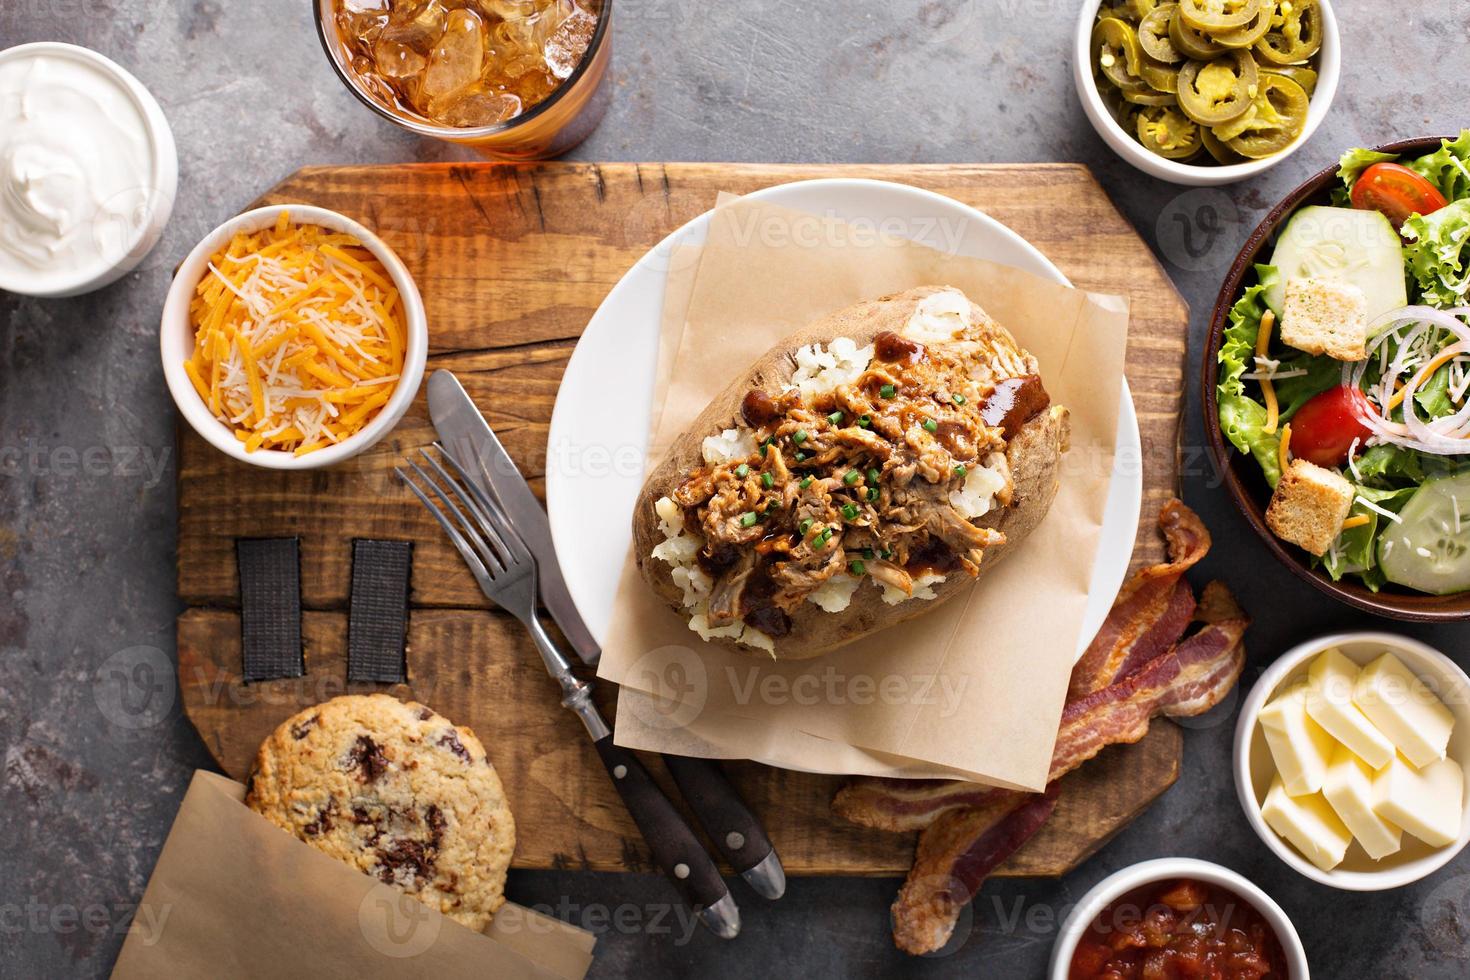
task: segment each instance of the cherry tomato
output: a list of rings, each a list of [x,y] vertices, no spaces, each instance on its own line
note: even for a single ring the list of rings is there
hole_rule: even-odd
[[[1292,432],[1290,446],[1292,455],[1324,467],[1340,466],[1345,462],[1354,439],[1366,441],[1372,432],[1359,420],[1372,409],[1364,394],[1353,386],[1340,386],[1316,395],[1302,406],[1290,420]]]
[[[1445,207],[1448,202],[1432,183],[1409,168],[1396,163],[1385,162],[1372,165],[1361,174],[1351,193],[1351,203],[1356,209],[1381,211],[1398,229],[1414,214],[1426,215]]]

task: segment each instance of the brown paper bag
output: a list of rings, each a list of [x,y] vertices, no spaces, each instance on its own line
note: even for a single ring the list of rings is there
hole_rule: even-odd
[[[963,290],[1039,356],[1043,378],[1055,401],[1072,409],[1073,434],[1058,498],[1040,529],[977,589],[920,618],[810,662],[776,663],[703,643],[651,595],[628,558],[599,674],[622,684],[617,741],[631,747],[721,758],[756,758],[793,768],[823,772],[962,777],[1035,791],[1043,787],[1083,613],[1112,466],[1127,325],[1127,300],[1074,290],[982,259],[941,252],[910,242],[843,233],[826,217],[823,236],[797,233],[812,217],[746,199],[716,211],[696,275],[670,279],[663,329],[666,348],[675,329],[679,336],[650,447],[653,462],[740,366],[807,322],[853,302],[921,285],[948,284]],[[681,330],[668,312],[688,309]]]
[[[404,976],[536,978],[540,980],[582,980],[590,966],[595,938],[586,931],[508,903],[484,934],[476,933],[396,889],[379,882],[301,842],[242,805],[246,787],[222,776],[202,771],[195,774],[139,907],[112,975],[117,980],[152,980],[159,977],[263,978],[400,977]]]

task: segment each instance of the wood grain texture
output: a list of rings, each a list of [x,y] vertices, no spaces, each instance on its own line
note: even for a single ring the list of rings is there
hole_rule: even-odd
[[[1143,435],[1144,503],[1133,565],[1154,563],[1164,554],[1152,517],[1177,492],[1179,423],[1188,311],[1152,254],[1081,165],[843,166],[550,164],[469,164],[307,169],[270,191],[257,204],[308,203],[339,210],[376,230],[409,266],[423,294],[431,330],[429,369],[454,369],[539,494],[543,489],[549,420],[562,374],[579,334],[611,287],[651,245],[712,206],[719,191],[742,193],[793,180],[840,176],[895,180],[930,189],[985,211],[1035,244],[1080,288],[1130,295],[1132,312],[1126,368]],[[434,439],[421,395],[400,425],[374,450],[327,472],[281,473],[243,466],[216,452],[185,427],[180,429],[178,592],[190,609],[179,621],[180,676],[187,713],[226,772],[241,778],[264,734],[300,707],[346,691],[344,656],[352,538],[371,537],[415,540],[409,663],[412,694],[479,733],[503,774],[522,832],[515,863],[531,868],[647,869],[646,854],[573,719],[562,711],[523,634],[506,617],[483,611],[484,598],[437,526],[391,475],[397,459]],[[1161,722],[1141,745],[1111,750],[1072,776],[1055,819],[1005,867],[1005,874],[1061,874],[1077,864],[1174,782],[1181,748],[1178,728]],[[886,874],[907,871],[912,841],[841,825],[827,811],[838,780],[735,764],[731,772],[769,827],[788,869],[795,874]],[[300,536],[308,670],[306,679],[245,687],[238,683],[238,597],[233,541],[262,534]]]

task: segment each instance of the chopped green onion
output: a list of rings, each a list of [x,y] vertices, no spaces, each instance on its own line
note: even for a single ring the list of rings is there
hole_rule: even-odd
[[[830,540],[833,534],[833,528],[826,528],[817,536],[816,541],[818,547],[825,547]]]
[[[889,560],[892,556],[892,551],[885,549],[879,552],[880,556],[883,560]]]
[[[847,471],[843,479],[846,486],[854,486],[863,480],[863,476],[858,470],[854,469]]]
[[[849,563],[848,568],[850,573],[855,576],[861,576],[865,574],[865,564],[861,561],[856,560]]]
[[[748,528],[754,526],[759,520],[759,515],[754,512],[746,512],[741,516],[740,521],[742,527]]]
[[[834,425],[840,425],[845,415],[840,411],[835,411],[830,414],[827,417],[830,423]]]
[[[762,457],[766,457],[769,448],[772,443],[772,439],[767,439],[760,444],[759,448],[759,452]]]
[[[880,490],[876,487],[872,487],[867,490],[867,500],[871,502],[877,502],[880,495]]]
[[[967,472],[967,467],[963,464],[959,464],[954,467],[955,475],[962,478],[966,476]]]
[[[809,457],[806,453],[801,451],[797,451],[794,455],[795,462],[803,462]]]
[[[890,399],[896,396],[896,387],[892,384],[884,384],[880,390],[880,396],[885,399]]]
[[[951,397],[954,404],[961,406],[965,405],[967,400],[964,395],[956,394]]]
[[[881,475],[880,470],[876,468],[869,468],[866,475],[868,483],[875,486],[879,483]]]
[[[857,421],[858,426],[865,429],[871,427],[871,416],[863,415]]]
[[[794,444],[799,445],[803,444],[807,440],[808,436],[805,430],[796,430],[792,435],[792,440]]]
[[[860,510],[856,504],[848,503],[841,508],[842,515],[849,521],[855,520],[860,515]]]
[[[871,547],[862,549],[862,553],[865,559],[872,560],[875,558],[875,552]]]
[[[938,425],[936,421],[932,419],[926,419],[922,424],[923,428],[928,432],[933,433],[937,431]]]
[[[808,475],[801,480],[799,484],[800,489],[807,489],[812,483],[814,479],[812,476]]]
[[[804,536],[809,532],[814,522],[810,517],[801,521],[799,525],[800,533]]]
[[[734,474],[739,478],[745,478],[750,473],[750,467],[746,464],[742,464],[737,467]]]
[[[763,486],[768,489],[772,488],[774,485],[775,479],[772,473],[768,472],[763,472],[761,475],[761,481]]]

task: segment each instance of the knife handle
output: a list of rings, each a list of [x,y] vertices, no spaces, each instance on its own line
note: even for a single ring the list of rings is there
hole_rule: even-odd
[[[657,863],[687,903],[700,911],[701,917],[721,938],[732,938],[739,930],[738,911],[717,866],[690,826],[631,751],[614,744],[612,735],[608,734],[594,743],[603,763]]]
[[[716,847],[735,871],[743,876],[772,858],[774,848],[762,825],[730,782],[720,765],[712,760],[665,754],[664,761],[683,797]]]

